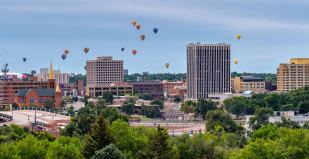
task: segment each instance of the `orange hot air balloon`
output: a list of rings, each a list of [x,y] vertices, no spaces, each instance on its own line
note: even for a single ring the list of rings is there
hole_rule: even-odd
[[[141,40],[144,40],[145,39],[145,35],[143,34],[140,36]]]
[[[241,39],[241,35],[239,34],[236,35],[237,40],[240,40]]]
[[[140,30],[141,26],[140,25],[136,25],[136,29],[139,30]]]
[[[136,26],[137,22],[137,21],[134,20],[131,22],[133,26]]]
[[[64,52],[64,54],[67,54],[65,55],[69,54],[69,50],[65,49]]]
[[[171,67],[170,66],[170,63],[166,63],[165,66],[167,68]]]
[[[85,47],[83,51],[85,51],[83,52],[87,54],[88,53],[90,49],[86,47],[86,49]]]
[[[132,54],[135,55],[137,54],[137,50],[132,50]]]

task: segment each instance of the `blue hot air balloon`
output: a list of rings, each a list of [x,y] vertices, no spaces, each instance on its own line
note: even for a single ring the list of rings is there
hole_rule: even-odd
[[[65,60],[67,56],[66,54],[62,54],[61,57],[64,61]]]
[[[23,58],[23,62],[26,62],[27,60],[27,58]]]
[[[121,48],[122,53],[125,49],[126,48]]]
[[[155,34],[158,32],[158,28],[154,28],[153,31]]]

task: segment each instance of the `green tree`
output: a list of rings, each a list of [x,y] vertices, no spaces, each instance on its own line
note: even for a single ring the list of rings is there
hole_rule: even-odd
[[[309,112],[309,100],[307,100],[299,102],[298,107],[299,112],[300,114],[304,114]]]
[[[269,117],[273,115],[273,110],[270,108],[257,108],[255,112],[254,117],[250,118],[249,124],[252,129],[252,130],[256,130],[260,128],[261,126],[266,125],[269,123]]]
[[[71,106],[67,109],[67,114],[71,115],[69,116],[74,116],[75,114],[74,108],[75,107]]]
[[[32,135],[28,135],[23,139],[21,140],[16,143],[17,155],[24,159],[39,159],[44,158],[45,154],[46,155],[49,144],[47,140],[39,140],[33,136]]]
[[[170,146],[168,139],[169,141],[169,136],[167,130],[158,126],[156,134],[150,138],[150,149],[149,156],[154,159],[168,159],[173,158],[172,149],[171,144]]]
[[[206,130],[209,131],[214,131],[216,126],[221,126],[225,132],[229,132],[233,133],[242,134],[244,133],[244,131],[243,127],[239,125],[234,121],[230,115],[222,110],[216,110],[214,111],[209,111],[206,116]]]
[[[142,105],[141,110],[141,115],[146,116],[148,118],[157,118],[161,117],[161,115],[160,108],[157,106],[148,106]]]
[[[293,121],[290,119],[286,119],[286,118],[282,116],[281,118],[281,122],[280,122],[276,124],[278,127],[282,127],[291,128],[293,129],[300,128],[299,124],[295,121]]]
[[[109,121],[109,123],[112,123],[118,119],[120,119],[124,121],[128,121],[128,117],[125,115],[119,114],[115,108],[105,108],[107,109],[103,109],[101,112],[103,115],[105,119]]]
[[[196,104],[196,108],[195,106],[194,109],[195,114],[202,116],[203,119],[205,119],[205,115],[208,113],[206,112],[217,109],[218,103],[216,102],[210,101],[212,100],[199,99]]]
[[[111,104],[112,103],[114,98],[112,93],[107,92],[103,94],[103,98],[105,101],[107,103]]]
[[[121,108],[122,111],[128,115],[132,115],[134,113],[134,109],[135,105],[134,103],[128,103],[124,104]]]
[[[159,99],[153,101],[152,100],[151,105],[156,105],[160,106],[160,109],[163,109],[164,105],[164,102],[161,100],[157,100]]]
[[[81,150],[82,146],[80,140],[76,138],[62,137],[58,138],[58,139],[51,143],[50,144],[45,158],[48,159],[82,159],[83,157],[81,153]]]
[[[249,106],[249,102],[247,98],[245,97],[232,97],[234,98],[227,99],[224,101],[224,105],[225,107],[229,112],[238,116],[247,114],[247,107]]]
[[[194,107],[196,106],[196,102],[192,101],[187,101],[181,105],[181,111],[184,111],[186,113],[193,113],[194,111]]]
[[[85,158],[90,158],[94,155],[96,151],[108,145],[114,141],[109,129],[108,128],[108,124],[105,119],[103,113],[101,113],[99,117],[96,120],[91,126],[91,130],[90,131],[85,137],[85,141],[84,146],[82,150],[82,153]]]
[[[147,146],[149,137],[146,134],[136,131],[136,128],[131,127],[128,123],[121,120],[117,120],[112,123],[111,130],[111,132],[113,135],[115,139],[115,143],[116,147],[120,149],[126,157],[127,158],[137,158],[138,154],[143,152]]]
[[[51,99],[47,99],[45,102],[45,108],[49,109],[54,108],[54,100]]]
[[[96,151],[95,155],[90,159],[125,159],[125,157],[122,153],[114,144],[111,144],[107,146],[98,151]]]

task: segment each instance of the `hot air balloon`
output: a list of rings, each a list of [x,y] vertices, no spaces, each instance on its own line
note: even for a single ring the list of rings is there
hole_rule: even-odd
[[[236,59],[234,59],[234,64],[238,64],[238,60]]]
[[[27,79],[28,76],[25,74],[23,74],[22,77],[22,79]]]
[[[134,20],[131,22],[133,26],[136,26],[137,22]]]
[[[86,49],[85,47],[83,51],[85,51],[83,52],[87,54],[88,53],[90,49],[86,47]]]
[[[65,49],[64,52],[64,54],[67,54],[65,55],[69,54],[69,50]]]
[[[87,72],[87,66],[84,66],[84,68]]]
[[[137,50],[132,50],[132,54],[135,55],[137,54]]]
[[[121,48],[121,51],[124,52],[125,48]]]
[[[168,64],[167,62],[165,65],[166,68],[169,68],[170,66],[169,62]]]
[[[240,40],[241,39],[241,35],[239,34],[236,35],[237,40]]]
[[[144,40],[145,39],[145,35],[143,34],[140,36],[141,40]]]
[[[158,31],[158,28],[154,28],[153,31],[156,35]]]
[[[67,56],[66,54],[62,54],[61,57],[64,61],[65,60]]]
[[[27,58],[23,58],[23,62],[26,62],[27,60]]]
[[[136,25],[136,29],[139,30],[140,30],[141,26],[140,25]]]

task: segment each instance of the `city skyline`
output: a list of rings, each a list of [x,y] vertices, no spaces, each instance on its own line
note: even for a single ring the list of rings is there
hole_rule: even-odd
[[[244,72],[267,72],[276,73],[277,66],[281,63],[286,63],[291,57],[306,57],[309,51],[306,46],[309,41],[309,22],[306,17],[309,2],[288,0],[280,1],[276,0],[271,2],[254,0],[249,2],[241,0],[232,1],[222,0],[214,2],[197,0],[191,1],[179,0],[161,1],[121,0],[113,1],[109,0],[101,1],[94,0],[86,1],[77,0],[55,1],[43,1],[30,0],[26,2],[5,0],[0,3],[0,13],[0,64],[9,63],[9,68],[11,72],[27,73],[33,70],[39,71],[40,68],[48,66],[52,57],[55,69],[59,69],[63,72],[86,74],[84,68],[86,61],[94,59],[98,56],[112,56],[116,59],[124,60],[124,68],[128,69],[130,73],[149,71],[151,73],[171,73],[186,72],[186,47],[188,43],[226,43],[231,44],[231,59],[238,58],[239,65],[231,64],[231,71]],[[131,24],[131,20],[137,20],[142,26],[141,31],[136,31]],[[60,57],[64,50],[69,48],[70,54],[64,62]],[[142,33],[146,33],[146,41],[140,41],[138,36]],[[83,50],[84,46],[90,48],[88,55],[84,55]],[[155,27],[159,28],[158,34],[154,35],[151,30]],[[131,53],[131,49],[137,49],[138,53],[135,57]],[[238,41],[234,36],[241,33],[242,39]],[[172,66],[168,69],[163,66],[168,61]],[[22,62],[22,57],[27,57],[27,62]],[[122,47],[126,48],[124,53],[120,51]]]

